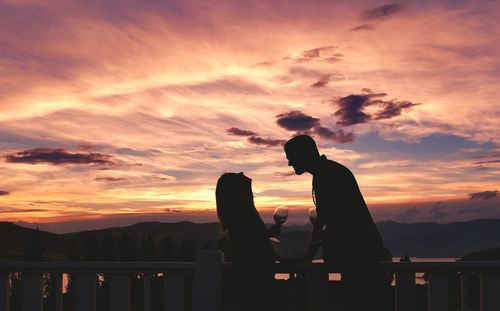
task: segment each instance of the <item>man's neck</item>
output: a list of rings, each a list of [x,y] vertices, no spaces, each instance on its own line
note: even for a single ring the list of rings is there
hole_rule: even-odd
[[[305,170],[314,176],[319,172],[320,168],[321,156],[318,156],[318,157],[312,160],[311,163],[310,168],[307,170]]]

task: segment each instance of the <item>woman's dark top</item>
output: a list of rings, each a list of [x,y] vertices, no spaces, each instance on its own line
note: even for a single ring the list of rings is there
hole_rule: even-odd
[[[238,285],[239,298],[241,307],[241,310],[270,310],[270,298],[274,277],[273,267],[274,261],[274,252],[267,231],[268,230],[256,211],[252,211],[245,215],[240,215],[241,217],[229,228],[228,233],[231,250],[231,256],[233,264],[235,280]]]

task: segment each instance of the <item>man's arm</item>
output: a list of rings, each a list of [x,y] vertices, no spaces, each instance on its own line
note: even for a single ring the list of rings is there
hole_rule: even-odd
[[[311,238],[304,257],[303,256],[303,260],[307,262],[311,262],[316,254],[318,250],[321,245],[321,236],[323,225],[323,224],[316,221],[316,224],[313,225],[313,228],[311,234]]]

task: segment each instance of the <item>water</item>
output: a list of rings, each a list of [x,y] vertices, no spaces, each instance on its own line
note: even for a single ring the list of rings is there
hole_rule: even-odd
[[[430,258],[410,257],[411,262],[455,262],[459,258]],[[341,273],[329,273],[329,281],[341,281]],[[289,273],[279,273],[275,275],[275,279],[280,280],[287,280],[291,277]],[[425,284],[425,280],[423,279],[424,273],[416,273],[416,284],[421,284],[421,285]],[[323,259],[315,259],[312,263],[323,263]],[[401,257],[393,257],[392,262],[399,262]],[[394,281],[393,284],[394,286]]]

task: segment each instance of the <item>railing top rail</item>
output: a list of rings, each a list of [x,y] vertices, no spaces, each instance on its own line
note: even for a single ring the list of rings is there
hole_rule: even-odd
[[[195,262],[0,262],[0,272],[6,273],[11,272],[41,272],[94,273],[164,273],[187,274],[193,274],[195,270]],[[383,271],[394,272],[404,271],[413,272],[426,272],[430,271],[449,272],[496,272],[500,273],[500,261],[458,261],[456,262],[381,262],[380,267]],[[306,272],[318,271],[335,273],[340,271],[331,268],[322,263],[276,263],[274,269],[275,273]],[[232,268],[232,263],[222,263],[223,269],[227,270]]]
[[[0,262],[0,272],[33,272],[38,271],[46,272],[85,273],[164,273],[187,274],[194,274],[195,266],[195,262]]]
[[[384,271],[391,272],[407,271],[410,272],[426,272],[430,271],[453,272],[500,272],[500,261],[459,261],[455,262],[381,262],[379,267]],[[336,270],[327,266],[323,263],[309,263],[283,264],[275,264],[275,273],[306,272],[318,271],[334,273],[341,273],[340,269]],[[224,263],[223,265],[224,269],[231,269],[231,263]]]
[[[452,271],[475,272],[492,271],[496,271],[500,272],[500,261],[458,261],[454,262],[381,262],[380,265],[383,270],[390,271],[413,271],[417,272],[432,271],[440,270],[438,271]]]

